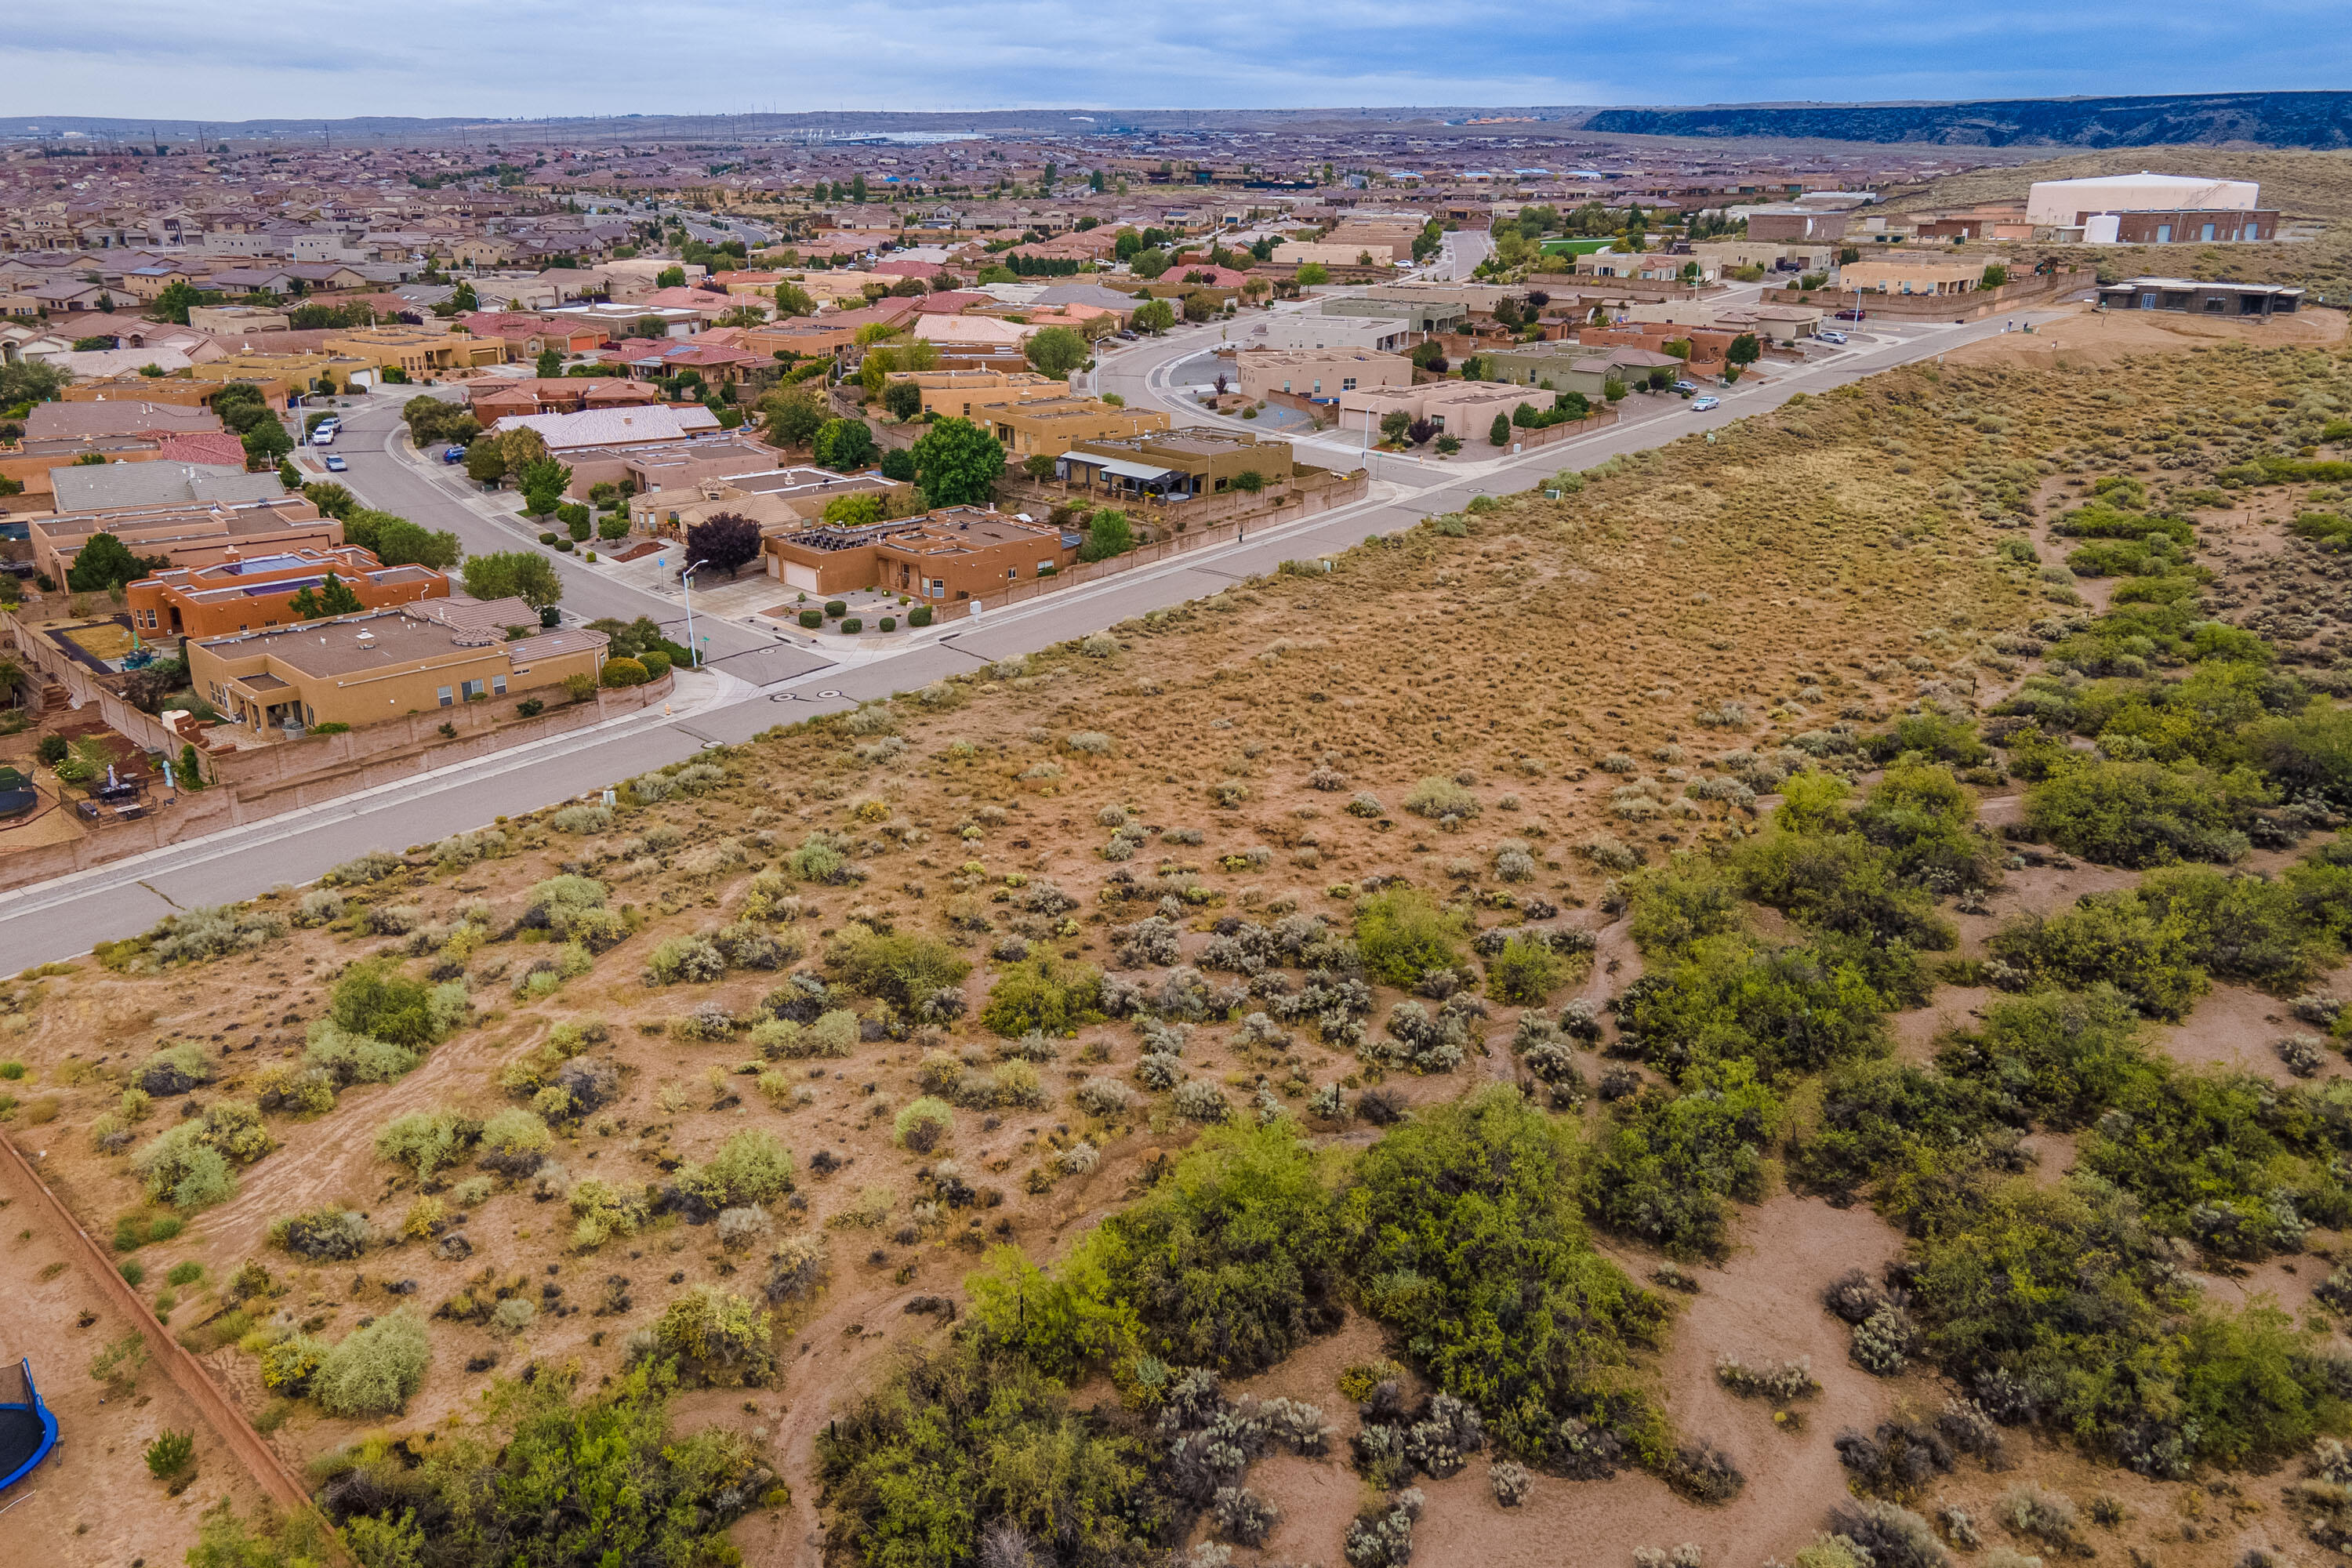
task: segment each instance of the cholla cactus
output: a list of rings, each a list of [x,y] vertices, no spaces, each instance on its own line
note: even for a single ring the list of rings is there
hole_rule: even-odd
[[[1525,1467],[1510,1460],[1499,1460],[1489,1465],[1488,1476],[1490,1486],[1499,1505],[1506,1508],[1514,1508],[1522,1504],[1532,1489],[1532,1476]]]

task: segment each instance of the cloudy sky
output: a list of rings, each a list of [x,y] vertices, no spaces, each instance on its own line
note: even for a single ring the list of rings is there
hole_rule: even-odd
[[[517,0],[486,5],[425,0],[360,10],[243,0],[116,0],[98,8],[27,5],[0,41],[0,74],[10,115],[121,115],[215,120],[377,114],[483,117],[879,108],[961,110],[1049,105],[1198,108],[1398,105],[1644,104],[2042,96],[2341,88],[2352,82],[2352,36],[2342,0],[1977,0],[1963,5],[1824,8],[1751,0],[1577,0],[1571,5],[1405,5],[1397,0],[1204,0],[1143,5],[1049,0],[834,0],[823,5],[689,0],[647,7],[601,0]]]

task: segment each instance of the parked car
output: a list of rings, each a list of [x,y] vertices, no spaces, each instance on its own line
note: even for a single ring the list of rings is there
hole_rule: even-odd
[[[1698,391],[1697,384],[1686,379],[1678,379],[1672,384],[1672,390],[1680,395],[1688,395]]]
[[[322,425],[311,432],[310,438],[310,445],[320,447],[332,445],[338,433],[339,427],[331,425]]]
[[[348,468],[347,460],[340,455],[331,453],[324,460],[324,465],[328,471],[339,473],[347,471]]]
[[[467,448],[464,445],[453,444],[444,449],[441,460],[447,465],[456,465],[463,462],[467,455]]]
[[[1857,308],[1850,308],[1838,310],[1834,314],[1834,319],[1858,322],[1866,319],[1866,311]]]
[[[1690,405],[1690,412],[1700,413],[1713,410],[1720,406],[1720,399],[1713,395],[1702,395],[1693,399]]]
[[[1818,342],[1837,345],[1845,345],[1850,340],[1845,332],[1832,329],[1818,331],[1814,335]]]

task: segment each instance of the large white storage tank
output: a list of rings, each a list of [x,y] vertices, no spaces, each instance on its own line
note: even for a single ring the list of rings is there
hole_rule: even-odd
[[[2259,205],[2259,185],[2255,183],[2146,173],[2035,183],[2030,187],[2026,220],[2035,226],[2074,226],[2082,213],[2194,210],[2255,210]]]

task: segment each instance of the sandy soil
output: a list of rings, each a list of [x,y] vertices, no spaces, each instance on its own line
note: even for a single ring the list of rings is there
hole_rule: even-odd
[[[2218,342],[2244,342],[2263,346],[2340,343],[2346,337],[2347,315],[2341,310],[2316,309],[2260,322],[2153,311],[2102,310],[2084,303],[2032,333],[2002,333],[1962,346],[1945,356],[1946,363],[2028,370],[2111,365],[2130,353],[2177,352]]]
[[[2280,999],[2240,985],[2216,984],[2178,1025],[2156,1026],[2151,1035],[2154,1047],[2185,1065],[2215,1064],[2263,1077],[2283,1085],[2297,1081],[2273,1049],[2273,1042],[2289,1034],[2314,1034],[2310,1027],[2297,1022]],[[2320,1081],[2347,1076],[2343,1059],[2329,1050],[2315,1080]]]

